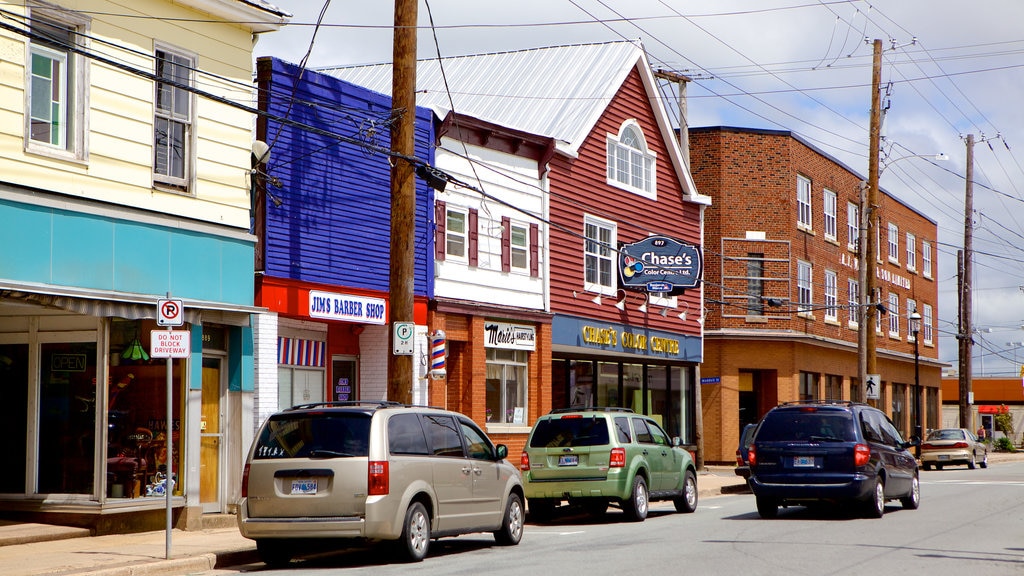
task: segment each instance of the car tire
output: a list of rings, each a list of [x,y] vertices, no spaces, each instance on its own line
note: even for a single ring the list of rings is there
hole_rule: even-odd
[[[911,492],[905,497],[900,499],[901,505],[905,509],[915,510],[919,508],[920,500],[920,483],[918,475],[915,474],[912,479]]]
[[[257,551],[260,558],[268,567],[275,568],[282,568],[289,564],[293,556],[292,548],[286,540],[272,540],[262,539],[256,541]]]
[[[972,452],[968,460],[967,465],[968,469],[973,470],[976,468],[976,455],[972,450]]]
[[[776,518],[778,511],[778,502],[773,498],[758,496],[756,499],[756,504],[757,510],[761,518],[768,519]]]
[[[630,521],[637,522],[641,522],[645,520],[648,515],[649,509],[649,495],[646,482],[642,476],[638,475],[634,477],[630,497],[623,504],[623,510]]]
[[[683,495],[674,499],[673,503],[677,512],[687,513],[691,513],[695,511],[697,507],[698,495],[696,476],[693,470],[686,469],[684,477]]]
[[[983,454],[983,459],[979,462],[979,466],[983,469],[986,469],[988,466],[988,456],[987,451]]]
[[[556,500],[548,498],[528,498],[529,517],[532,521],[541,522],[549,521],[553,517],[556,506]]]
[[[431,535],[430,518],[423,504],[419,502],[413,502],[406,512],[402,531],[398,543],[399,550],[406,560],[413,562],[420,562],[425,558],[429,550]]]
[[[500,545],[507,546],[519,544],[523,535],[525,514],[524,508],[521,497],[517,494],[513,493],[509,496],[501,528],[493,533],[496,541]]]
[[[884,483],[880,478],[876,478],[875,482],[868,499],[864,501],[864,507],[865,515],[870,518],[881,518],[884,514],[885,506]]]

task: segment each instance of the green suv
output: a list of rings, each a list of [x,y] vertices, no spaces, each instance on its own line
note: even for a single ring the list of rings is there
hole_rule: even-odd
[[[566,500],[571,505],[579,505],[592,514],[603,514],[610,504],[619,506],[631,521],[642,521],[647,517],[650,501],[673,500],[677,512],[693,512],[698,504],[695,465],[689,452],[681,447],[679,437],[670,438],[653,418],[622,408],[557,409],[539,418],[534,425],[521,456],[520,468],[531,518],[538,521],[550,519],[556,507]]]

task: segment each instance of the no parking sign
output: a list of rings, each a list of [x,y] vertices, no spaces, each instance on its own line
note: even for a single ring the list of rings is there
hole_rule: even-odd
[[[184,316],[183,301],[180,299],[159,299],[157,304],[158,314],[157,324],[160,326],[182,326],[184,323]]]

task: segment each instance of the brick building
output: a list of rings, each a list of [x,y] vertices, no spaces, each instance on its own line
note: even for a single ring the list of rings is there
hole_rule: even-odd
[[[690,129],[691,170],[698,190],[714,199],[705,216],[704,334],[705,351],[701,374],[705,461],[732,461],[742,425],[757,421],[769,408],[781,402],[808,399],[864,400],[858,375],[858,334],[861,306],[883,305],[876,332],[877,371],[882,379],[877,399],[866,399],[886,411],[904,434],[909,437],[921,413],[924,428],[939,426],[941,364],[938,360],[936,252],[937,225],[933,220],[882,190],[874,226],[868,228],[877,240],[876,298],[861,304],[858,243],[862,211],[860,197],[863,177],[790,132],[723,127]],[[915,385],[915,344],[909,317],[916,310],[921,316],[919,340],[919,385]]]

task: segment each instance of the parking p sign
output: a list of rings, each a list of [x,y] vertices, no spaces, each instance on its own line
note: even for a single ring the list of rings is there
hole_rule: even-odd
[[[157,310],[158,314],[157,323],[160,326],[182,326],[184,323],[184,316],[183,301],[180,299],[159,299],[157,305]]]

